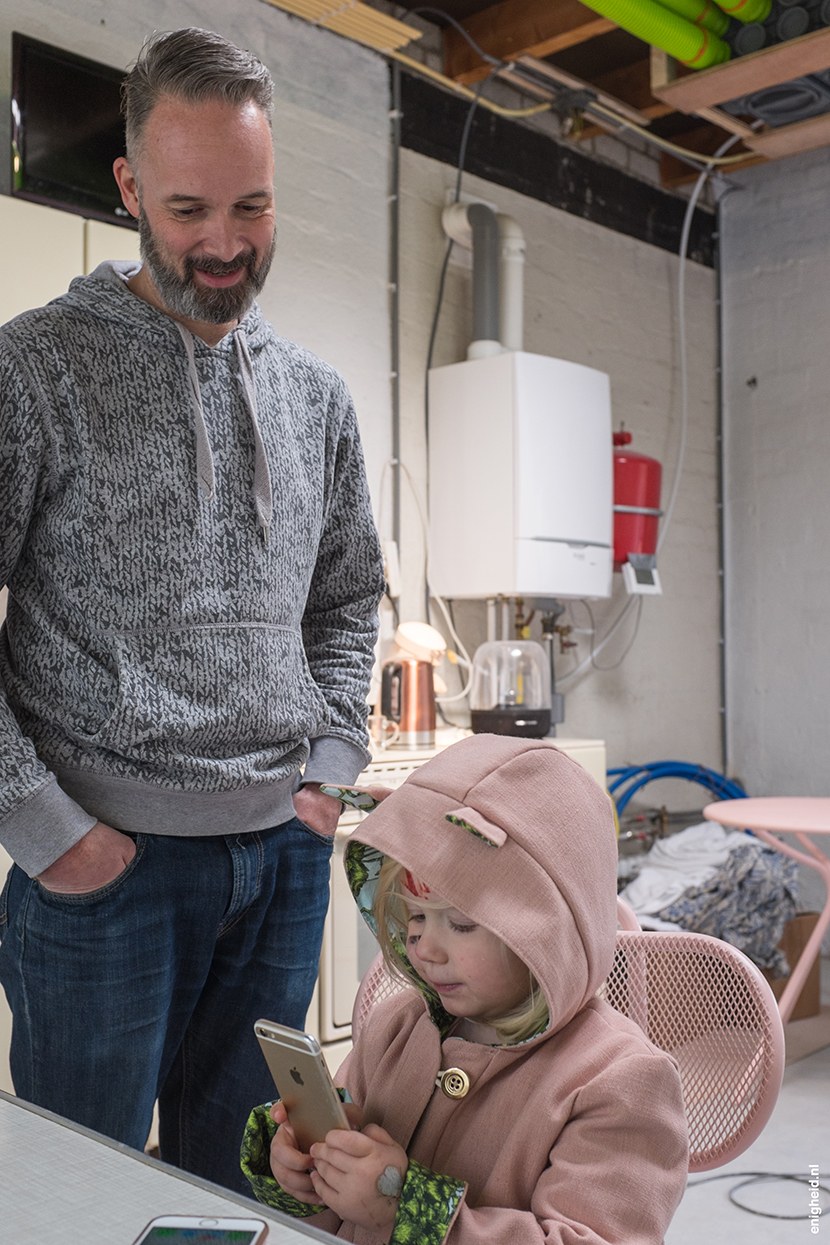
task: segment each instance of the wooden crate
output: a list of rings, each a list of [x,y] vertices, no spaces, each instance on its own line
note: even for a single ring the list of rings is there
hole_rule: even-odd
[[[819,918],[819,914],[815,912],[798,913],[787,923],[779,947],[785,954],[791,970],[796,964]],[[818,1015],[820,1011],[820,956],[817,956],[791,1014],[790,1020],[797,1020]],[[770,970],[762,970],[773,990],[776,1000],[780,998],[790,978],[773,978]]]

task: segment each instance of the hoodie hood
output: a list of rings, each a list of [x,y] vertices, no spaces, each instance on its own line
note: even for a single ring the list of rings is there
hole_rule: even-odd
[[[566,1025],[593,997],[611,967],[615,947],[617,850],[610,798],[579,764],[547,742],[478,734],[453,745],[421,767],[358,826],[347,847],[345,860],[350,886],[363,916],[372,927],[371,904],[383,857],[392,857],[458,910],[497,935],[532,971],[545,995],[550,1015],[549,1027],[533,1041],[543,1040]],[[451,1020],[435,995],[425,991],[432,1018],[443,1033]]]
[[[196,450],[196,469],[199,488],[210,502],[214,499],[216,484],[214,458],[205,418],[197,359],[213,354],[233,356],[239,383],[252,428],[255,452],[252,494],[258,528],[267,543],[273,511],[273,497],[271,475],[259,425],[256,382],[252,356],[269,342],[272,332],[256,302],[235,328],[212,348],[193,335],[174,318],[131,293],[126,284],[142,267],[134,261],[104,261],[90,275],[72,280],[68,293],[61,298],[62,305],[99,319],[113,323],[133,336],[138,335],[152,351],[175,351],[181,356],[183,369],[187,372],[192,401]]]
[[[53,301],[65,308],[75,308],[85,315],[120,326],[134,335],[138,334],[148,346],[184,354],[174,318],[135,295],[127,288],[127,282],[142,268],[138,261],[103,261],[90,274],[72,279],[68,292]],[[258,304],[254,303],[238,325],[244,330],[249,349],[253,352],[262,348],[273,337],[273,330],[264,318]],[[212,348],[197,338],[197,354],[233,353],[234,349],[232,332]]]

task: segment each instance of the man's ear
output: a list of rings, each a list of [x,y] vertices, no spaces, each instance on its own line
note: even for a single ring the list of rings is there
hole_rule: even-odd
[[[124,206],[133,217],[138,218],[140,209],[137,180],[126,157],[120,155],[113,164],[113,173],[119,189]]]

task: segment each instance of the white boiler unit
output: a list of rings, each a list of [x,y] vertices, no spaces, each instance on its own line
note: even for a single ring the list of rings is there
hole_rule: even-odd
[[[430,492],[429,577],[432,593],[448,597],[607,597],[611,592],[613,561],[612,435],[609,380],[607,374],[569,361],[511,350],[431,370],[429,376],[429,468]]]

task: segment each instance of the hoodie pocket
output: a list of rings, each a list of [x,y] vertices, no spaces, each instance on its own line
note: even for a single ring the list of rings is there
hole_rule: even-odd
[[[268,753],[276,746],[323,733],[328,721],[328,709],[322,693],[310,675],[299,630],[272,624],[205,625],[201,626],[125,635],[114,638],[114,656],[118,671],[118,693],[112,714],[95,733],[84,737],[86,742],[129,756],[179,755],[223,760],[259,752]]]

